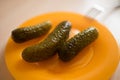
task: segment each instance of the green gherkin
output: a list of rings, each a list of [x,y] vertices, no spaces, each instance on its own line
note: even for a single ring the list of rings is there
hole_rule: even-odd
[[[71,23],[68,21],[64,21],[60,23],[53,31],[54,32],[51,32],[45,40],[39,43],[29,47],[25,48],[22,53],[22,57],[25,61],[30,62],[36,62],[41,61],[47,59],[56,54],[56,52],[58,48],[58,46],[59,48],[62,42],[63,44],[63,41],[67,41],[66,40],[69,36],[69,32],[71,28]]]
[[[22,43],[29,40],[39,37],[45,34],[50,30],[51,26],[51,22],[50,21],[46,21],[44,22],[43,22],[39,24],[27,27],[19,28],[16,29],[12,31],[12,39],[17,43]]]
[[[98,32],[96,28],[92,27],[91,27],[87,29],[81,32],[80,32],[74,36],[74,37],[63,43],[63,47],[62,45],[58,52],[59,57],[61,60],[66,62],[69,61],[76,56],[79,52],[80,51],[85,47],[95,40],[98,36]]]

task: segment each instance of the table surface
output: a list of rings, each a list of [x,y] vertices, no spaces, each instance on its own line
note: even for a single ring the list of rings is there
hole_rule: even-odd
[[[0,0],[0,42],[1,40],[0,47],[0,78],[3,80],[12,80],[11,76],[10,75],[7,71],[7,69],[4,60],[4,51],[6,43],[11,31],[16,28],[16,26],[20,25],[20,24],[34,16],[49,12],[60,11],[65,11],[76,12],[81,14],[85,14],[90,7],[95,4],[103,5],[103,6],[106,10],[104,10],[109,12],[109,16],[108,13],[104,13],[104,18],[102,17],[98,19],[101,23],[107,26],[110,31],[111,31],[115,38],[118,43],[119,47],[120,45],[120,33],[118,28],[120,27],[119,20],[120,22],[120,8],[116,8],[116,9],[112,11],[109,10],[108,6],[104,6],[104,4],[107,4],[108,0],[90,0],[92,1],[86,0],[56,0],[52,2],[52,0]],[[116,71],[110,80],[120,80],[120,76],[117,74],[120,74],[120,63]],[[6,77],[7,76],[9,77]]]

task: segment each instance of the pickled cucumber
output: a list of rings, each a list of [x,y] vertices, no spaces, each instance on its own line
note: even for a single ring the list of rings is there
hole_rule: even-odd
[[[12,39],[17,43],[22,43],[29,40],[36,38],[45,34],[50,30],[51,26],[51,22],[49,21],[45,21],[45,22],[35,25],[27,27],[19,28],[16,29],[12,31]]]
[[[62,44],[65,40],[66,42],[66,40],[69,36],[69,32],[71,28],[71,23],[68,21],[64,21],[60,23],[53,31],[53,32],[50,33],[46,39],[39,43],[29,47],[25,48],[22,53],[22,57],[25,61],[30,62],[36,62],[41,61],[47,59],[56,54],[56,52],[58,48],[59,46],[60,48],[60,44]]]
[[[58,52],[59,57],[61,60],[66,62],[69,61],[76,56],[79,52],[80,51],[85,47],[95,40],[98,36],[98,32],[96,28],[92,27],[85,29],[84,31],[80,32],[74,36],[74,37],[63,43],[63,47],[62,45]]]

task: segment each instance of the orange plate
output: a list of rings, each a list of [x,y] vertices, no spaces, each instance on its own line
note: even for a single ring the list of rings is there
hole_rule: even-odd
[[[32,25],[40,23],[47,20],[50,20],[53,24],[51,31],[49,33],[54,29],[56,25],[58,25],[61,21],[65,20],[69,20],[72,24],[71,36],[77,32],[75,31],[79,31],[84,29],[90,26],[93,26],[97,28],[99,32],[99,36],[97,40],[88,46],[79,53],[74,59],[69,62],[65,63],[60,60],[59,59],[57,55],[47,60],[41,62],[35,63],[30,63],[26,62],[22,59],[21,54],[24,48],[26,48],[26,47],[39,42],[45,38],[48,34],[39,38],[20,44],[15,43],[11,38],[9,39],[6,47],[5,58],[8,69],[12,75],[16,80],[108,80],[115,70],[118,64],[119,60],[119,55],[117,43],[112,35],[108,30],[108,29],[95,20],[93,20],[79,14],[66,12],[53,12],[55,13],[42,14],[44,15],[37,16],[27,21],[21,25],[20,26],[20,27]]]

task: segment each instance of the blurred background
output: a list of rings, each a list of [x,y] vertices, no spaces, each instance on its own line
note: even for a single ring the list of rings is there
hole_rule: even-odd
[[[120,24],[120,0],[53,0],[55,1],[51,0],[0,0],[0,79],[3,80],[9,80],[13,79],[8,75],[10,75],[7,71],[6,64],[5,66],[4,59],[4,52],[5,46],[9,36],[10,36],[12,30],[21,24],[25,21],[35,16],[46,13],[50,12],[61,11],[66,11],[79,13],[85,15],[90,9],[94,7],[94,5],[98,5],[102,10],[100,15],[98,15],[97,20],[106,26],[111,31],[115,38],[118,43],[119,47],[120,45],[120,30],[119,32]],[[120,76],[117,74],[120,74],[120,65],[119,65],[116,71],[111,79],[112,80],[120,80]],[[9,77],[6,77],[7,76]]]

